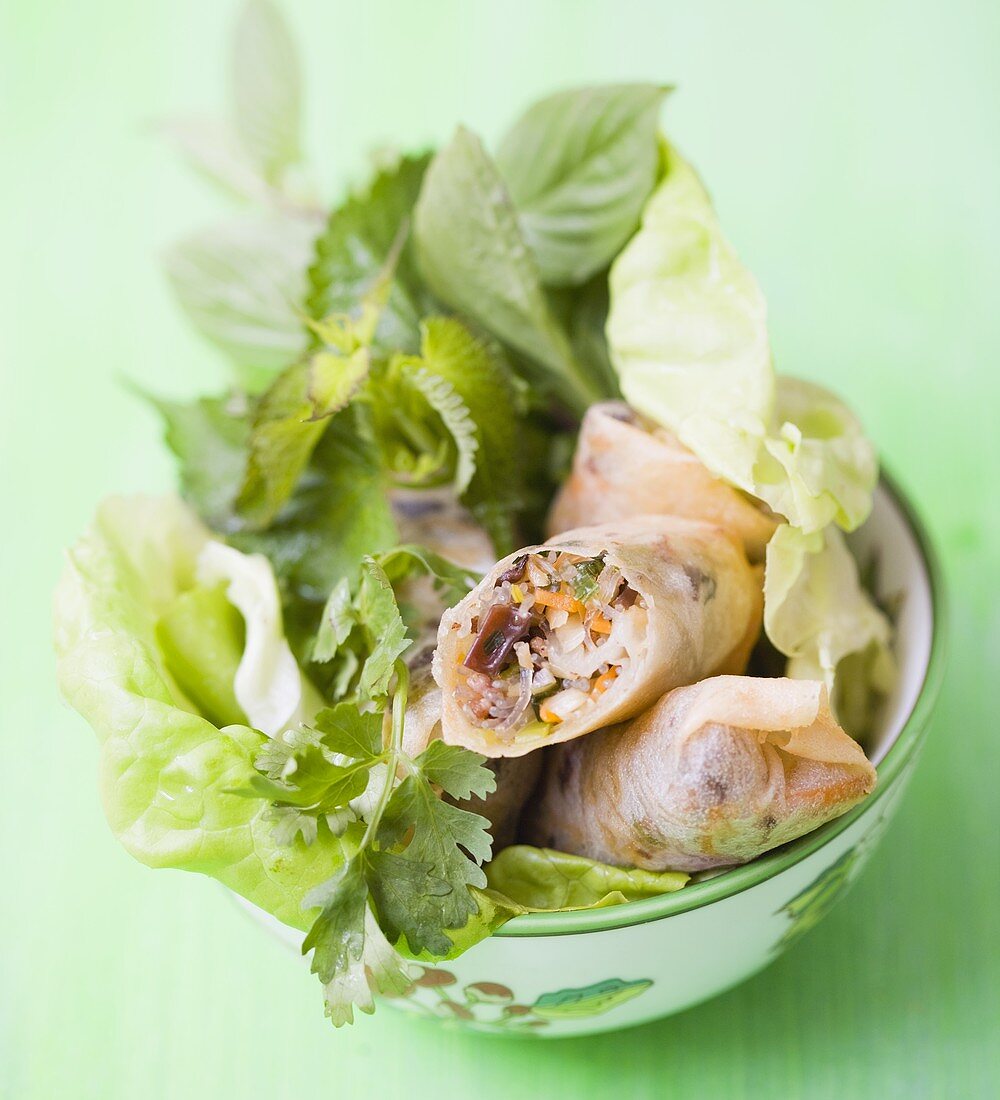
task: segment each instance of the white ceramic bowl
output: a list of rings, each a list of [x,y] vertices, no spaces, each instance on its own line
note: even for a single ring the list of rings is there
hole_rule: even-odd
[[[742,866],[668,895],[606,909],[522,916],[456,959],[432,968],[414,965],[415,984],[406,996],[390,1002],[405,1010],[478,1030],[559,1037],[619,1029],[672,1014],[728,989],[766,966],[787,946],[815,925],[860,873],[897,808],[921,746],[942,672],[942,616],[939,574],[925,532],[899,492],[883,478],[870,520],[850,539],[860,562],[877,561],[880,596],[899,599],[896,652],[900,673],[898,684],[879,714],[871,755],[880,775],[875,794],[851,812],[804,837]],[[254,915],[297,949],[302,936],[254,908]]]

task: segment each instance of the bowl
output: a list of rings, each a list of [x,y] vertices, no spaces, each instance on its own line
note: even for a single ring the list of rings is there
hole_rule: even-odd
[[[868,749],[878,771],[877,789],[864,803],[827,825],[750,863],[689,885],[677,893],[603,909],[521,916],[456,959],[433,966],[413,964],[414,984],[406,995],[387,1002],[409,1012],[485,1032],[552,1037],[578,1036],[633,1026],[673,1014],[721,993],[761,970],[820,921],[862,871],[898,807],[919,754],[941,678],[943,621],[939,572],[927,535],[900,491],[884,476],[877,490],[871,517],[850,540],[860,563],[875,562],[880,597],[898,604],[895,650],[900,672],[895,689],[882,705]],[[262,923],[298,949],[302,935],[243,902]]]

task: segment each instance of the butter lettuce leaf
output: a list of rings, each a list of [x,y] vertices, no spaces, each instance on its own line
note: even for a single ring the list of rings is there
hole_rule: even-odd
[[[599,907],[652,897],[679,890],[689,881],[689,874],[673,871],[651,872],[638,869],[614,867],[579,856],[525,845],[513,845],[502,850],[486,869],[490,889],[528,910],[545,911]]]
[[[706,190],[689,164],[672,147],[664,146],[665,174],[644,209],[641,227],[612,265],[610,276],[611,305],[607,328],[610,353],[625,397],[634,408],[674,431],[714,473],[750,493],[754,488],[754,464],[773,411],[774,380],[764,298],[760,288],[724,236]]]
[[[658,115],[666,89],[656,84],[597,85],[562,91],[534,103],[512,126],[498,148],[496,162],[516,208],[525,240],[537,260],[542,280],[547,286],[578,285],[609,264],[638,226],[640,213],[656,181],[659,168]]]
[[[857,564],[839,530],[834,525],[809,535],[787,524],[777,528],[766,549],[764,626],[772,643],[789,658],[786,674],[794,678],[824,680],[847,705],[841,719],[857,734],[870,708],[871,695],[888,689],[896,671],[889,646],[893,632],[887,616],[878,608],[861,583]],[[847,673],[851,685],[840,688]]]
[[[58,680],[63,696],[91,723],[101,745],[101,787],[106,815],[113,832],[132,855],[149,866],[181,868],[210,875],[285,923],[301,929],[309,928],[315,914],[302,910],[304,896],[342,862],[341,841],[325,833],[311,846],[282,847],[276,841],[265,803],[230,794],[254,774],[254,761],[266,740],[261,733],[237,722],[220,728],[201,715],[172,676],[156,633],[156,623],[182,594],[197,587],[197,558],[210,536],[191,510],[175,498],[111,498],[100,507],[91,530],[72,548],[54,599],[54,622]]]

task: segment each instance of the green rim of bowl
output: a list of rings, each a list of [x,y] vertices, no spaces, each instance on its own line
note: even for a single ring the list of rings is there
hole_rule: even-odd
[[[894,481],[884,470],[880,480],[905,520],[917,544],[928,579],[931,601],[931,650],[920,691],[898,735],[879,766],[879,784],[872,796],[853,810],[800,839],[713,878],[686,886],[678,892],[607,908],[565,912],[535,913],[515,917],[493,934],[502,937],[535,937],[587,933],[630,927],[684,913],[730,897],[762,883],[802,861],[839,836],[889,790],[913,758],[922,738],[942,680],[944,665],[944,594],[940,566],[924,523]]]

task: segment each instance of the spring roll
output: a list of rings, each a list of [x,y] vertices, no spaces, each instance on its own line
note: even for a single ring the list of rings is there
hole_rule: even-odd
[[[464,801],[448,800],[460,807],[481,815],[489,820],[494,854],[515,841],[519,822],[524,805],[536,787],[542,771],[542,753],[535,753],[521,758],[488,760],[487,765],[494,774],[497,788],[483,799],[473,796]],[[412,757],[419,755],[430,743],[441,736],[441,710],[442,694],[431,676],[428,663],[412,672],[407,710],[404,719],[403,750]]]
[[[566,741],[643,712],[666,690],[720,672],[742,672],[760,629],[762,603],[761,578],[734,541],[716,526],[675,517],[651,516],[615,524],[581,529],[511,555],[499,562],[470,594],[442,617],[432,670],[443,693],[443,740],[465,746],[490,757],[520,756],[538,748]]]
[[[778,522],[767,508],[716,478],[672,433],[645,420],[623,402],[603,402],[589,407],[581,427],[572,472],[555,499],[546,524],[550,537],[582,525],[616,521],[644,514],[668,514],[703,520],[723,527],[741,541],[751,562],[762,562],[766,544]]]
[[[873,791],[877,773],[858,744],[843,731],[831,713],[826,687],[820,682],[723,676],[673,690],[640,717],[560,748],[549,755],[545,779],[527,827],[531,842],[619,866],[690,871],[744,863],[843,814]]]

